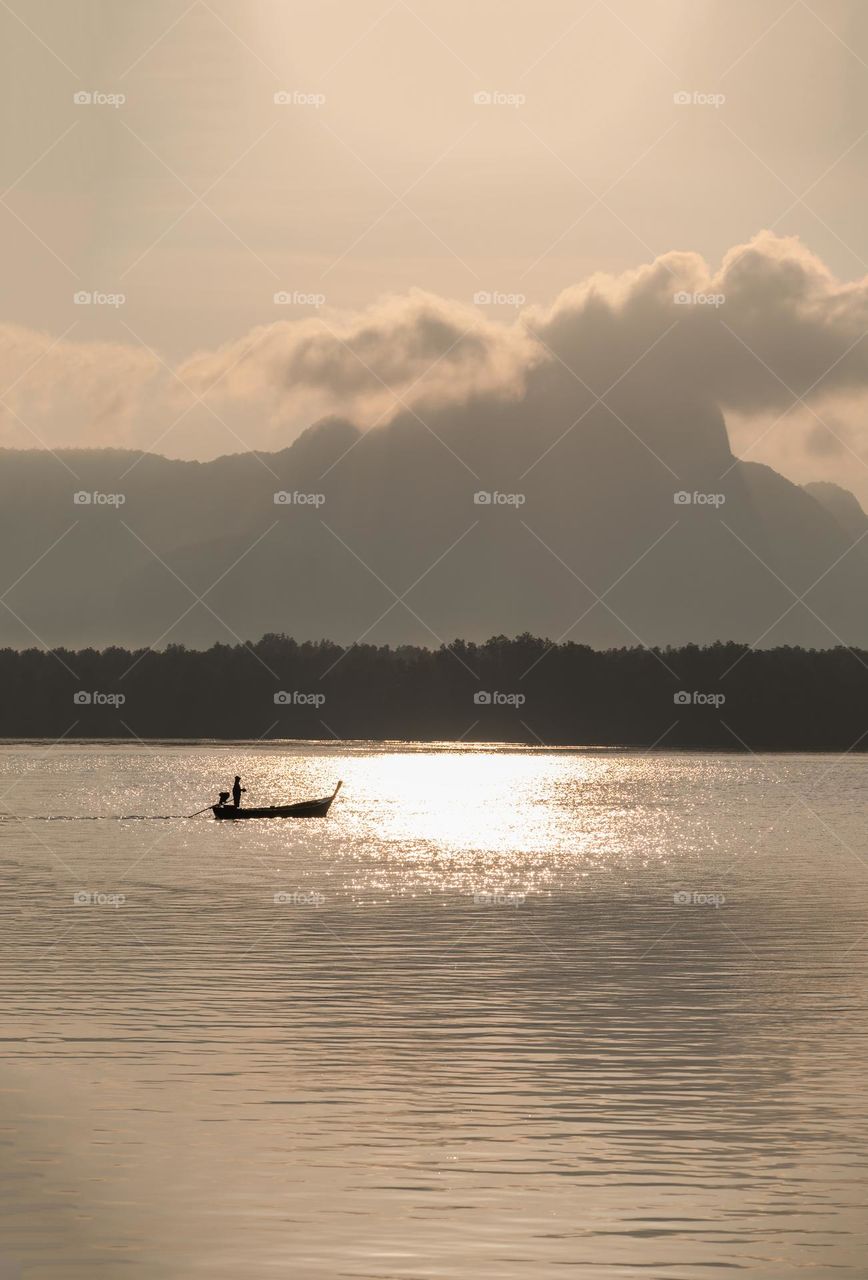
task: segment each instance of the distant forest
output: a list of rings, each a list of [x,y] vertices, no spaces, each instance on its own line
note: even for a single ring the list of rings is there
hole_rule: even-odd
[[[283,635],[268,635],[255,644],[216,645],[202,652],[172,645],[163,650],[1,650],[0,667],[3,689],[0,736],[7,738],[413,739],[679,748],[868,750],[868,652],[841,647],[824,651],[787,647],[760,651],[733,643],[665,649],[628,648],[600,651],[572,643],[555,644],[527,635],[472,644],[459,641],[438,648],[357,646],[346,649],[330,641],[299,643]]]

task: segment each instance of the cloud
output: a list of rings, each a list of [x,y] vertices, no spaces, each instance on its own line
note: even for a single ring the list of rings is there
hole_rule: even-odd
[[[166,394],[158,387],[164,374],[157,359],[142,348],[119,343],[59,341],[46,334],[11,324],[0,326],[0,440],[6,447],[31,448],[37,447],[122,446],[133,443],[142,429],[146,406],[155,396],[162,400]]]
[[[820,397],[868,388],[868,279],[847,284],[835,280],[822,261],[796,240],[763,232],[749,244],[731,249],[716,272],[698,254],[667,253],[649,265],[617,277],[599,276],[564,292],[549,309],[530,309],[522,318],[558,356],[597,386],[618,379],[634,360],[640,362],[642,392],[665,398],[675,390],[680,398],[753,413],[788,407],[799,396]]]
[[[364,426],[402,408],[402,401],[440,406],[464,401],[476,395],[515,396],[521,392],[526,372],[543,354],[520,325],[505,326],[483,318],[478,310],[417,291],[406,296],[388,298],[360,315],[316,318],[298,322],[282,322],[255,330],[241,341],[190,357],[179,370],[181,377],[201,395],[217,388],[222,397],[237,402],[254,401],[266,408],[271,420],[297,422],[329,413],[349,416]]]
[[[530,383],[561,413],[570,394],[580,406],[590,390],[601,395],[615,383],[622,407],[654,405],[688,421],[693,410],[720,409],[743,416],[784,414],[799,394],[816,403],[846,399],[849,418],[868,386],[868,280],[843,284],[799,240],[763,233],[728,253],[716,270],[695,253],[673,252],[619,276],[597,275],[564,291],[550,307],[528,307],[508,323],[492,319],[480,309],[420,292],[385,298],[360,314],[317,313],[303,320],[280,320],[214,350],[196,352],[171,372],[145,349],[129,343],[60,341],[13,325],[0,329],[0,377],[9,409],[2,417],[3,443],[20,447],[77,445],[155,448],[171,455],[205,457],[242,448],[283,448],[314,419],[336,413],[367,428],[412,408],[456,411],[473,401],[519,401]],[[229,425],[228,437],[214,415]],[[199,396],[214,412],[197,406]]]

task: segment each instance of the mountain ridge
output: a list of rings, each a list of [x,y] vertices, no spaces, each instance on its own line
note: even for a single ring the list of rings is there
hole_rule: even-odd
[[[719,413],[671,424],[658,406],[629,405],[631,428],[606,406],[592,405],[573,428],[576,405],[570,388],[568,423],[533,415],[533,385],[521,403],[471,405],[464,418],[404,410],[387,425],[365,432],[340,417],[322,419],[277,453],[234,453],[200,463],[131,450],[0,451],[0,525],[7,550],[0,642],[9,646],[110,644],[211,643],[285,631],[310,640],[327,634],[346,644],[364,634],[393,643],[435,643],[456,633],[472,639],[531,631],[580,640],[597,647],[732,640],[745,643],[862,644],[868,642],[868,563],[862,546],[853,548],[861,507],[847,491],[796,485],[765,465],[733,458]]]

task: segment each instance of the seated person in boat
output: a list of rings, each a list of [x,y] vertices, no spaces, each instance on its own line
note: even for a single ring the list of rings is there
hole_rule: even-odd
[[[219,794],[218,805],[222,807],[227,805],[230,795],[230,791],[221,791]]]

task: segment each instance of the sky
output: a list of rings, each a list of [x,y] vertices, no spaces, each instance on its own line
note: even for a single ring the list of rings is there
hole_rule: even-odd
[[[604,295],[616,309],[645,272],[673,280],[672,296],[654,293],[660,337],[674,319],[708,335],[690,350],[699,367],[709,359],[735,453],[772,465],[794,480],[838,480],[868,502],[868,440],[860,339],[867,273],[868,13],[856,0],[541,0],[533,6],[484,0],[300,0],[296,3],[163,0],[137,7],[96,0],[4,2],[0,8],[5,134],[2,142],[0,368],[0,445],[18,447],[116,446],[202,459],[247,449],[280,450],[322,414],[339,413],[376,427],[408,404],[465,400],[481,389],[518,395],[526,369],[539,359],[538,323],[585,289]],[[749,346],[781,394],[756,393],[751,361],[721,358],[722,336]],[[696,379],[697,365],[678,367],[661,345],[644,356],[662,379]],[[757,266],[758,295],[752,302],[739,277],[733,309],[724,286],[740,260]],[[806,378],[790,340],[816,337],[817,324],[833,337],[816,341]]]

